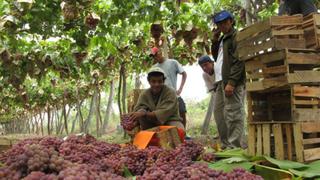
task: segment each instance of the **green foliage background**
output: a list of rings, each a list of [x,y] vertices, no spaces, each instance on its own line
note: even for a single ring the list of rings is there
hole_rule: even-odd
[[[178,3],[181,1],[145,0],[133,0],[129,1],[113,0],[0,0],[0,97],[0,121],[3,122],[20,118],[29,114],[40,111],[46,107],[59,108],[66,104],[72,105],[81,99],[90,98],[96,89],[108,91],[108,81],[119,78],[119,71],[121,64],[125,64],[126,74],[130,77],[145,71],[152,64],[151,59],[147,56],[151,41],[150,28],[152,23],[159,22],[163,25],[164,33],[169,39],[173,39],[172,29],[187,30],[190,26],[198,28],[199,36],[211,37],[211,15],[223,9],[227,9],[235,14],[236,19],[240,21],[241,0],[196,0],[185,3]],[[263,5],[267,7],[259,14],[259,19],[275,14],[276,3]],[[174,57],[179,58],[182,51],[189,51],[182,44],[171,48],[175,51]],[[244,24],[239,22],[237,26],[241,27]],[[88,23],[90,19],[95,22]]]

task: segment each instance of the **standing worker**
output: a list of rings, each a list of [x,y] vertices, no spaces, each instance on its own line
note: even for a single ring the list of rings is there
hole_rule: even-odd
[[[317,12],[317,9],[312,0],[280,0],[279,10],[278,15],[283,15],[288,14],[286,15],[303,14],[304,17],[305,16],[311,13],[316,12]]]
[[[153,57],[156,62],[155,67],[159,67],[166,73],[166,77],[165,84],[169,87],[170,87],[176,91],[178,98],[179,106],[179,110],[180,116],[182,119],[183,124],[186,129],[186,107],[184,102],[182,98],[181,97],[181,93],[183,89],[187,76],[186,72],[184,70],[179,62],[173,59],[167,59],[164,57],[160,48],[155,47],[151,49],[151,54],[149,54]],[[182,78],[181,83],[178,90],[177,89],[177,74],[183,75],[182,76]]]
[[[232,148],[241,147],[241,143],[244,131],[244,120],[245,116],[244,107],[245,85],[245,71],[244,62],[238,59],[236,51],[237,45],[235,37],[236,37],[237,31],[234,26],[235,22],[233,15],[229,12],[224,10],[213,16],[213,21],[217,26],[218,28],[214,30],[211,49],[213,58],[215,59],[214,71],[215,75],[216,90],[216,94],[214,106],[214,116],[217,123],[217,126],[223,148]]]

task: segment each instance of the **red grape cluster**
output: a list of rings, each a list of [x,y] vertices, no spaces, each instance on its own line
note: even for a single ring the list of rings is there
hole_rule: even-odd
[[[63,140],[59,138],[55,137],[45,137],[39,141],[39,144],[47,148],[54,148],[54,150],[58,151],[60,147],[60,146],[63,142]]]
[[[192,160],[197,160],[204,151],[204,147],[201,144],[191,140],[187,140],[179,146],[177,147],[176,151],[181,152],[179,153],[184,153],[187,155],[185,156],[191,157]]]
[[[113,154],[120,151],[121,147],[120,145],[116,144],[110,144],[106,142],[100,141],[96,141],[91,144],[95,147],[95,149],[105,156]]]
[[[61,156],[66,160],[70,161],[74,163],[81,163],[94,164],[108,154],[116,151],[120,149],[121,148],[117,145],[112,145],[108,146],[108,144],[97,143],[97,141],[94,137],[89,135],[79,136],[78,136],[73,135],[68,137],[66,141],[61,144],[59,150],[60,156]],[[102,148],[106,148],[105,150]]]
[[[115,155],[108,156],[108,157],[101,160],[100,163],[101,170],[108,172],[110,172],[119,175],[123,175],[125,166],[123,161],[119,160],[122,158],[118,155],[120,154],[113,154]]]
[[[146,168],[148,156],[147,151],[141,150],[139,150],[134,146],[131,145],[124,147],[118,152],[102,160],[101,164],[101,168],[120,175],[123,175],[124,170],[125,166],[132,174],[137,175],[142,175]]]
[[[207,153],[203,153],[201,156],[201,158],[203,161],[210,162],[214,162],[215,160],[215,154],[211,152],[205,152]]]
[[[263,180],[263,178],[261,176],[255,175],[241,168],[236,168],[231,172],[226,174],[226,178],[227,177],[231,179],[238,179],[255,180]],[[221,178],[222,180],[222,177]]]
[[[55,151],[52,151],[50,156],[50,159],[48,165],[48,170],[49,172],[58,173],[62,170],[71,165],[71,162],[66,160],[64,160],[64,158],[60,156],[59,157],[59,153]]]
[[[58,176],[59,180],[79,180],[83,179],[88,180],[123,180],[126,179],[122,177],[111,173],[109,172],[104,172],[100,171],[98,167],[93,165],[82,164],[78,164],[68,168],[60,172]]]
[[[46,149],[42,146],[38,144],[33,144],[31,145],[27,145],[23,148],[25,148],[25,153],[24,153],[27,157],[28,158],[27,162],[27,166],[28,172],[37,171],[42,171],[46,170],[50,159],[50,156]]]
[[[142,175],[146,168],[146,164],[148,157],[146,152],[141,150],[136,149],[132,150],[128,149],[130,150],[124,152],[122,158],[121,158],[125,165],[130,171],[132,173],[135,175]]]
[[[94,15],[91,13],[85,17],[85,24],[91,29],[95,29],[97,25],[99,22],[99,18]]]
[[[92,136],[88,134],[83,134],[85,135],[72,135],[68,136],[66,140],[65,141],[65,142],[77,144],[88,144],[96,142],[96,139]]]
[[[94,164],[103,157],[103,153],[100,152],[96,150],[94,146],[91,144],[77,144],[65,142],[65,143],[62,144],[59,150],[60,156],[61,156],[66,160],[70,161],[74,163],[81,163]]]
[[[165,151],[165,150],[159,147],[155,146],[150,146],[145,149],[145,150],[147,153],[149,158],[157,159],[160,154]]]
[[[166,150],[168,151],[164,151],[158,155],[158,157],[155,162],[152,166],[147,168],[141,178],[144,179],[148,177],[147,179],[152,177],[157,178],[163,179],[165,176],[165,174],[169,173],[171,171],[178,171],[184,167],[192,164],[192,161],[190,157],[184,156],[187,155],[183,153],[179,153],[179,152],[175,150],[169,151],[171,150]]]
[[[64,168],[64,166],[68,164],[63,158],[59,156],[58,152],[53,149],[54,148],[47,148],[38,144],[28,144],[21,148],[22,150],[22,154],[21,154],[16,157],[15,157],[14,161],[9,161],[5,164],[10,168],[19,172],[24,176],[34,171],[39,171],[51,173],[57,173]]]
[[[7,163],[5,164],[10,165],[15,162],[18,161],[17,157],[25,152],[23,151],[25,151],[23,147],[26,145],[36,144],[39,143],[40,139],[39,138],[36,138],[32,139],[26,139],[15,144],[10,149],[5,152],[0,154],[0,162]]]
[[[227,180],[235,180],[239,179],[254,180],[262,180],[263,178],[259,176],[253,174],[249,172],[242,169],[236,169],[229,173],[225,173],[221,171],[217,171],[209,168],[206,163],[193,163],[192,165],[186,166],[180,169],[179,170],[172,167],[168,167],[169,170],[165,171],[164,170],[154,171],[149,172],[151,173],[146,173],[142,176],[137,177],[138,180],[156,180],[160,179],[175,180],[179,180],[190,179],[194,180],[203,179]]]
[[[145,150],[147,154],[146,168],[148,168],[154,165],[155,161],[158,159],[159,155],[165,151],[165,150],[159,147],[153,146],[149,146],[151,147],[147,147]]]
[[[3,167],[1,168],[0,169],[0,180],[9,180],[7,179],[16,180],[20,180],[22,175],[21,174],[19,171],[15,171],[15,170],[9,167]]]
[[[131,145],[120,147],[120,145],[97,141],[95,138],[89,135],[82,136],[70,136],[64,141],[60,139],[51,137],[47,137],[39,139],[25,140],[18,143],[11,149],[1,154],[0,160],[7,166],[0,169],[0,180],[4,180],[11,179],[16,180],[20,179],[31,180],[63,180],[84,179],[111,180],[124,179],[124,171],[126,167],[138,179],[149,179],[153,180],[164,179],[235,179],[260,180],[262,178],[242,169],[236,169],[229,173],[225,173],[221,171],[216,171],[209,168],[207,164],[203,163],[194,163],[200,156],[203,160],[214,161],[214,153],[203,153],[203,146],[193,141],[187,141],[175,149],[171,150],[165,150],[158,147],[149,147],[143,150],[139,150],[135,146]]]
[[[137,121],[136,121],[132,119],[131,119],[129,114],[124,114],[126,115],[122,115],[121,118],[121,125],[125,130],[130,131],[134,129],[137,125]]]
[[[56,175],[52,174],[46,174],[40,171],[34,171],[32,172],[24,178],[22,179],[25,180],[58,180],[58,177]]]

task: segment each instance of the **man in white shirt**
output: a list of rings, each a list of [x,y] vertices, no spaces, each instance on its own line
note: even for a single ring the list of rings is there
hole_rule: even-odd
[[[203,78],[205,82],[208,92],[211,92],[214,97],[215,93],[218,83],[222,80],[221,75],[221,70],[219,70],[219,68],[221,69],[221,64],[219,67],[219,62],[214,62],[211,57],[207,56],[209,55],[203,55],[205,56],[201,56],[198,60],[198,63],[201,67],[203,71]],[[217,126],[219,137],[223,147],[227,147],[229,143],[228,142],[228,136],[227,132],[228,132],[226,121],[222,119],[216,119],[215,117],[215,121]]]
[[[203,79],[207,88],[207,92],[214,92],[215,88],[215,75],[214,66],[214,62],[210,56],[206,55],[203,55],[205,56],[201,56],[198,60],[198,63],[201,67],[203,71],[203,75],[202,73]]]
[[[184,70],[179,62],[173,59],[167,59],[164,57],[160,48],[155,47],[151,49],[151,54],[150,54],[154,59],[156,63],[154,66],[159,67],[166,73],[166,77],[165,84],[175,90],[177,93],[179,105],[179,112],[185,128],[186,126],[186,107],[184,102],[180,95],[183,89],[187,76],[186,72]],[[181,83],[177,91],[177,76],[178,74],[182,75],[182,78]]]

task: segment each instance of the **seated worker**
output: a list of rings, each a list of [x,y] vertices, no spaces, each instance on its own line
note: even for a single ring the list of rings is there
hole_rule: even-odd
[[[184,130],[184,125],[183,127],[182,121],[179,115],[178,100],[175,91],[164,84],[166,76],[164,72],[161,68],[157,67],[152,67],[149,71],[147,77],[150,87],[141,93],[139,97],[138,101],[134,109],[134,112],[130,114],[130,119],[137,121],[140,126],[140,129],[143,130],[163,125],[172,126],[176,126],[176,127]]]
[[[311,13],[317,12],[317,9],[315,5],[312,0],[280,0],[280,3],[278,15],[286,15],[303,14],[303,16],[305,16]]]

